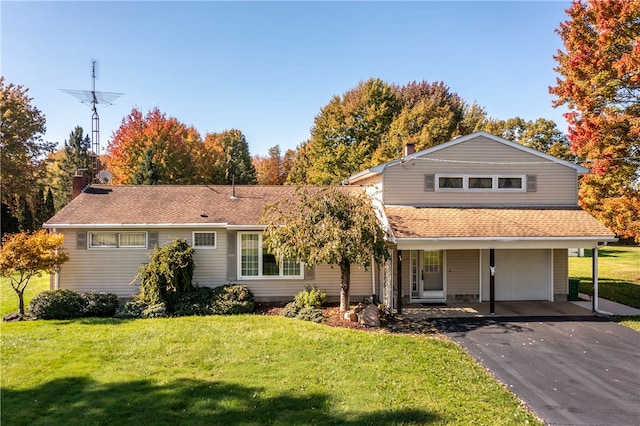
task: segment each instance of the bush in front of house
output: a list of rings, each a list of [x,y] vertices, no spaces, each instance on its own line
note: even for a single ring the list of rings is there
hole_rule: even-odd
[[[212,314],[227,315],[253,313],[255,306],[255,298],[253,293],[246,285],[232,284],[227,284],[213,289],[214,295],[214,299],[212,305]]]
[[[168,316],[166,305],[163,303],[151,304],[139,299],[135,299],[125,302],[116,312],[114,317],[119,318],[132,318],[130,319],[139,318],[159,318]]]
[[[119,306],[119,300],[117,295],[112,293],[96,292],[89,292],[87,293],[82,293],[81,296],[85,302],[83,316],[88,317],[110,317],[114,316]]]
[[[28,308],[31,317],[35,319],[68,319],[86,317],[112,317],[116,312],[119,305],[118,296],[112,293],[91,292],[85,293],[79,293],[75,291],[66,289],[44,291],[36,295],[32,300]]]
[[[78,318],[84,316],[84,310],[86,302],[80,293],[66,289],[59,289],[57,290],[49,290],[41,292],[34,297],[30,303],[28,309],[31,316],[35,319],[67,319]]]
[[[188,293],[183,294],[175,305],[173,314],[176,316],[196,316],[211,315],[213,312],[212,306],[215,299],[215,292],[213,288],[205,287],[197,287],[196,289]]]
[[[150,257],[150,261],[139,269],[137,276],[140,280],[140,294],[136,297],[150,305],[165,304],[167,309],[171,312],[182,295],[194,290],[192,281],[195,265],[193,257],[194,253],[194,248],[183,239],[176,239],[171,243],[160,247],[156,246]]]
[[[304,289],[297,293],[293,300],[301,307],[311,307],[320,308],[326,301],[327,296],[326,293],[319,290],[314,284],[313,286],[307,285]]]
[[[319,323],[323,322],[325,318],[324,318],[321,307],[326,300],[326,293],[321,291],[315,286],[307,286],[294,297],[294,301],[287,304],[282,310],[281,315],[286,317]]]

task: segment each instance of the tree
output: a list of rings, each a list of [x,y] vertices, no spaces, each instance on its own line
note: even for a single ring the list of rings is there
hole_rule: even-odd
[[[251,161],[248,144],[244,135],[240,130],[232,129],[219,133],[211,133],[206,135],[204,143],[207,154],[211,160],[209,172],[211,176],[210,181],[205,183],[220,184],[256,184],[256,171]]]
[[[4,77],[0,76],[0,149],[2,153],[0,157],[0,165],[1,177],[0,181],[1,203],[7,206],[6,212],[17,213],[20,199],[29,200],[36,195],[38,184],[45,172],[44,161],[46,153],[52,151],[55,144],[42,141],[42,135],[45,131],[45,117],[39,109],[31,104],[33,99],[27,95],[28,90],[20,85],[6,84]]]
[[[138,109],[134,108],[130,114],[122,120],[121,125],[115,132],[107,150],[107,167],[113,175],[113,184],[127,184],[132,183],[134,176],[144,163],[144,155],[150,150],[153,155],[152,162],[157,171],[157,184],[187,184],[200,183],[196,164],[194,160],[201,143],[200,136],[196,130],[183,124],[173,117],[168,117],[157,108],[152,109],[144,116]]]
[[[64,141],[64,149],[59,152],[49,156],[50,162],[49,170],[51,186],[54,192],[54,203],[59,210],[71,201],[72,195],[72,179],[79,169],[86,169],[89,176],[94,176],[95,174],[91,167],[92,164],[90,154],[91,141],[88,135],[84,135],[82,126],[77,126],[69,133],[69,139]]]
[[[154,161],[154,152],[153,147],[148,147],[143,154],[142,162],[131,178],[131,184],[136,185],[154,185],[158,184],[159,178],[159,171],[157,165]]]
[[[338,184],[344,179],[370,165],[371,156],[378,148],[391,123],[401,107],[401,100],[397,89],[378,78],[359,83],[357,87],[345,93],[342,97],[334,96],[315,118],[311,133],[311,138],[306,148],[309,164],[306,174],[306,183],[314,185]]]
[[[556,123],[552,120],[548,120],[543,118],[539,118],[535,121],[526,121],[519,117],[516,117],[505,120],[488,119],[481,129],[487,132],[522,145],[568,161],[575,161],[575,156],[570,153],[570,147],[569,142],[565,134],[558,129]]]
[[[263,234],[263,241],[270,252],[280,262],[286,259],[293,259],[311,266],[323,263],[340,266],[341,274],[340,310],[345,311],[349,308],[350,270],[352,264],[358,264],[368,268],[372,261],[381,262],[388,259],[389,255],[384,239],[384,235],[370,200],[364,193],[352,191],[348,194],[333,187],[312,191],[302,188],[297,191],[295,197],[268,204],[264,208],[262,220],[267,226]]]
[[[41,230],[31,233],[24,232],[13,234],[8,234],[3,237],[0,252],[0,275],[8,278],[12,287],[18,296],[19,300],[19,314],[24,317],[24,292],[31,278],[43,272],[52,273],[58,271],[61,265],[69,259],[67,254],[63,250],[62,245],[64,241],[64,236],[60,234],[50,233],[46,230]]]
[[[281,153],[279,144],[269,149],[267,157],[255,156],[251,159],[256,171],[256,175],[257,183],[261,185],[283,185],[287,179],[289,171],[292,166],[295,153],[291,150],[287,150],[283,157]]]
[[[565,51],[558,50],[554,58],[558,65],[553,69],[561,75],[556,79],[556,85],[548,89],[557,97],[553,106],[565,105],[569,110],[565,115],[569,125],[568,137],[573,153],[583,160],[592,173],[582,177],[580,183],[580,205],[609,226],[619,237],[640,240],[640,195],[638,187],[640,180],[640,75],[640,1],[595,0],[591,1],[575,1],[566,11],[570,19],[561,23],[556,32],[561,36]]]

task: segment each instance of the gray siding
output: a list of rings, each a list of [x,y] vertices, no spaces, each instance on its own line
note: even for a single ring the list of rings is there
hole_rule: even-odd
[[[388,205],[568,205],[577,205],[577,175],[575,169],[556,163],[548,162],[540,157],[483,137],[479,137],[414,160],[414,165],[410,166],[398,164],[387,167],[384,172],[384,203]],[[425,191],[425,174],[486,175],[535,175],[537,179],[537,192],[454,191]],[[478,164],[473,161],[498,163],[502,164]]]
[[[554,301],[565,301],[568,294],[568,249],[553,249],[553,275]]]

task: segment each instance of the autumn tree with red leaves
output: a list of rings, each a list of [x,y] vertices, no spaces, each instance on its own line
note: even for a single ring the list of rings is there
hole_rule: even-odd
[[[107,168],[113,175],[113,184],[188,184],[201,183],[202,178],[198,172],[197,164],[194,160],[201,145],[200,134],[192,127],[187,126],[173,117],[168,117],[157,108],[152,109],[144,116],[140,110],[134,108],[129,115],[123,119],[120,127],[114,132],[113,137],[107,148]],[[153,181],[149,181],[146,176],[154,175]]]
[[[582,177],[580,184],[580,204],[614,231],[620,238],[640,241],[640,159],[640,0],[601,0],[583,1],[574,1],[566,11],[570,19],[561,23],[557,31],[563,42],[565,51],[558,51],[554,57],[558,64],[555,70],[561,75],[549,92],[557,96],[554,106],[566,105],[569,110],[565,115],[569,125],[568,135],[573,153],[583,160],[592,173]]]

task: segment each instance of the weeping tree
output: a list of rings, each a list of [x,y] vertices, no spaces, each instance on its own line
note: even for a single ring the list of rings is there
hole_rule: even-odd
[[[357,189],[340,190],[334,186],[312,191],[303,187],[296,191],[296,196],[268,204],[264,208],[262,222],[267,225],[263,235],[263,242],[268,250],[280,262],[287,260],[295,260],[311,266],[319,264],[339,265],[341,274],[340,311],[346,311],[349,307],[350,271],[353,264],[368,268],[373,261],[379,263],[389,259],[389,254],[385,244],[384,234],[369,198]]]
[[[138,298],[151,305],[163,303],[171,310],[182,294],[187,293],[193,290],[192,279],[195,266],[193,258],[194,249],[185,240],[177,239],[170,244],[163,246],[157,246],[150,257],[150,261],[141,267],[137,276],[140,280],[140,293]]]

